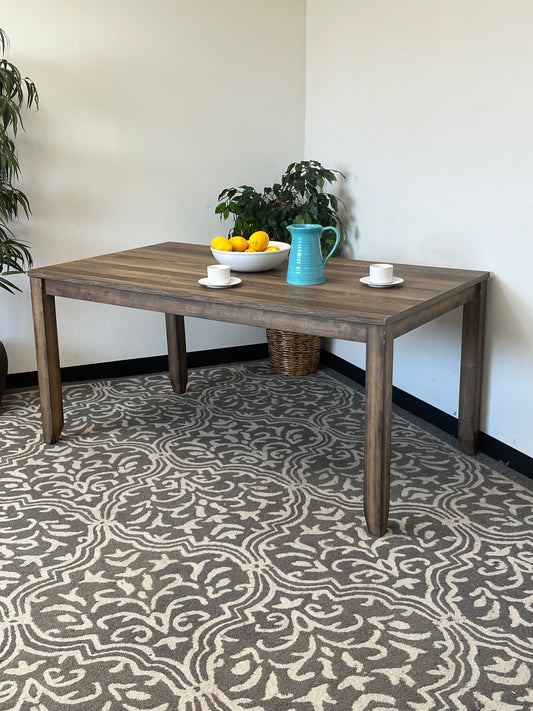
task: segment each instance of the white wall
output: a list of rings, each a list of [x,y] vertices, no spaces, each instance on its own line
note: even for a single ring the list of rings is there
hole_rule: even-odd
[[[533,298],[531,271],[533,264],[533,47],[533,3],[529,0],[348,0],[337,0],[333,5],[317,0],[307,0],[306,154],[349,173],[358,237],[353,224],[349,247],[357,258],[491,270],[481,430],[529,455],[533,455]],[[396,341],[394,382],[397,386],[449,413],[457,415],[460,314],[459,310]],[[337,341],[332,346],[333,352],[358,365],[364,365],[364,350],[360,345]]]
[[[57,0],[4,0],[0,22],[12,41],[8,58],[36,82],[40,95],[40,111],[25,117],[26,133],[20,137],[21,187],[30,199],[34,216],[17,227],[17,234],[29,240],[36,266],[167,240],[208,243],[222,231],[214,209],[221,188],[246,182],[261,187],[277,178],[289,162],[303,158],[304,122],[305,1],[270,0],[266,3],[232,0],[217,4],[209,0],[92,0],[88,2]],[[62,366],[164,354],[166,347],[162,315],[59,299],[57,303]],[[0,294],[0,336],[8,351],[11,373],[36,370],[27,277],[20,277],[24,295]],[[187,319],[187,344],[191,351],[264,341],[265,330]]]

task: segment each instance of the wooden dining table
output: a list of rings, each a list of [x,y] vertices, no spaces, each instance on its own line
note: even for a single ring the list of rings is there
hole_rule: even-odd
[[[63,408],[55,298],[64,297],[165,313],[170,379],[175,392],[184,393],[187,383],[187,361],[184,317],[194,317],[366,343],[364,497],[364,510],[369,533],[381,537],[387,530],[390,492],[392,385],[394,339],[458,307],[462,307],[462,332],[459,389],[458,439],[464,453],[473,454],[477,451],[479,429],[486,293],[490,272],[416,265],[394,264],[394,274],[404,282],[391,288],[373,288],[359,281],[369,273],[369,261],[333,258],[327,262],[325,283],[311,286],[292,285],[286,282],[287,262],[267,272],[232,273],[243,281],[237,286],[224,289],[205,288],[197,281],[206,275],[206,267],[214,261],[208,246],[173,242],[157,244],[29,270],[31,290],[44,441],[51,444],[59,439],[63,425]]]

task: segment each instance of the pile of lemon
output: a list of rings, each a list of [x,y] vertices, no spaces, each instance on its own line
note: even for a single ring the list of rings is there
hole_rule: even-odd
[[[273,245],[269,247],[269,235],[264,231],[257,231],[252,234],[248,240],[241,236],[235,236],[228,238],[220,236],[214,238],[211,242],[211,247],[216,250],[224,251],[245,252],[261,252],[278,251],[279,247]]]

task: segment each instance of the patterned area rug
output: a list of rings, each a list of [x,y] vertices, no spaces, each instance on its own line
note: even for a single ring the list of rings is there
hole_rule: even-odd
[[[59,443],[42,445],[37,391],[6,392],[1,413],[0,526],[0,709],[28,711],[429,711],[441,710],[522,711],[533,708],[532,483],[482,458],[463,457],[454,445],[396,411],[394,415],[390,530],[379,540],[366,532],[362,503],[363,392],[327,369],[302,379],[279,376],[263,361],[192,370],[187,394],[175,396],[165,374],[65,386],[66,427]]]

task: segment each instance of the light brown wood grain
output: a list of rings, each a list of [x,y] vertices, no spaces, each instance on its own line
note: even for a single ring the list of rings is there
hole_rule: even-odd
[[[174,392],[179,393],[185,392],[187,384],[188,376],[186,346],[184,317],[179,315],[169,314],[165,314],[169,367],[169,374]]]
[[[458,427],[458,438],[462,449],[465,453],[474,455],[477,451],[479,431],[483,358],[483,351],[485,320],[487,281],[477,284],[475,298],[464,306],[462,335],[461,368]]]
[[[238,273],[243,282],[239,287],[223,290],[210,290],[198,285],[197,280],[205,275],[206,266],[214,261],[208,246],[182,244],[170,242],[143,248],[36,269],[31,272],[56,284],[49,284],[49,293],[75,298],[76,290],[85,287],[83,298],[110,299],[112,290],[123,306],[128,299],[135,300],[135,308],[143,295],[153,296],[154,310],[160,310],[157,297],[179,299],[184,307],[194,309],[194,305],[223,306],[248,309],[266,313],[273,318],[278,313],[315,321],[334,319],[337,324],[358,325],[373,323],[382,325],[415,317],[418,326],[426,313],[432,319],[431,306],[457,295],[458,306],[465,289],[488,277],[489,273],[407,265],[395,265],[395,273],[405,279],[405,285],[390,289],[373,289],[360,283],[359,278],[368,274],[369,263],[356,260],[329,259],[326,269],[326,283],[314,286],[295,286],[286,283],[286,264],[265,273]],[[197,306],[194,315],[200,310]]]
[[[364,494],[365,516],[369,532],[376,536],[381,536],[386,532],[389,507],[390,484],[391,432],[392,400],[393,338],[384,327],[369,326],[366,348],[366,390],[365,413],[365,461]]]
[[[55,304],[54,297],[47,295],[45,289],[45,282],[37,278],[32,278],[30,282],[31,286],[32,305],[36,350],[37,366],[40,391],[43,438],[46,443],[50,444],[58,440],[63,426],[63,409],[60,370]]]

